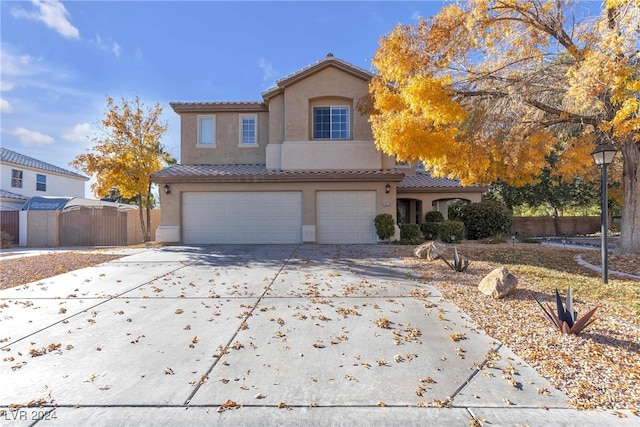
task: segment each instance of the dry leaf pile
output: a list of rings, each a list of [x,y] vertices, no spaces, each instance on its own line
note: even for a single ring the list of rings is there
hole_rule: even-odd
[[[606,410],[629,409],[640,416],[640,322],[636,310],[599,298],[584,298],[579,287],[572,285],[578,316],[596,306],[600,307],[595,316],[597,320],[579,335],[563,335],[545,319],[543,312],[530,295],[529,290],[544,301],[554,302],[544,273],[528,274],[531,265],[519,271],[515,261],[513,266],[507,266],[519,280],[517,292],[502,299],[497,300],[478,291],[477,285],[484,276],[501,264],[484,261],[476,261],[471,254],[478,248],[471,246],[457,245],[461,252],[468,254],[474,263],[467,273],[454,273],[442,262],[421,260],[412,256],[412,248],[396,247],[391,250],[418,273],[424,282],[435,286],[445,298],[464,310],[476,324],[490,336],[502,342],[532,366],[553,385],[568,396],[570,406],[579,409],[595,409]],[[628,272],[626,266],[637,266],[638,255],[614,258],[609,270]],[[532,250],[551,250],[546,256],[559,257],[561,253],[536,245]],[[526,257],[508,246],[505,250],[513,251],[513,259]],[[567,289],[553,281],[563,296]],[[485,251],[493,251],[493,245],[482,245]],[[589,259],[599,254],[588,253]],[[541,255],[531,254],[532,258]]]
[[[45,279],[53,276],[119,259],[123,255],[118,255],[95,253],[85,253],[74,251],[65,252],[0,260],[0,289],[5,289]]]

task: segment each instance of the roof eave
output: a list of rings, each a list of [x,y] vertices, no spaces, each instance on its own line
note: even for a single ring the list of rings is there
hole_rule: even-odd
[[[424,187],[410,187],[412,188],[398,187],[397,189],[397,193],[405,194],[410,193],[453,193],[451,192],[460,193],[483,193],[488,190],[488,186],[475,186],[443,187],[430,187],[426,186]]]
[[[348,174],[347,173],[336,173],[314,174],[315,173],[288,175],[261,174],[225,175],[180,175],[166,176],[155,174],[151,175],[152,182],[160,184],[165,183],[268,183],[291,182],[399,182],[404,178],[404,174],[400,173],[376,174]]]
[[[254,102],[230,102],[226,103],[210,102],[170,102],[169,104],[175,113],[187,113],[196,112],[205,113],[228,112],[268,112],[268,107],[263,101],[256,101]]]

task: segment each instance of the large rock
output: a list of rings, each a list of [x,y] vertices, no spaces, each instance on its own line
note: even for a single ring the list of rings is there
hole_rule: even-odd
[[[414,249],[414,256],[418,258],[425,259],[430,261],[436,260],[446,249],[444,245],[438,242],[432,241],[420,245]]]
[[[514,292],[517,286],[518,279],[508,271],[507,267],[501,267],[492,271],[482,279],[478,286],[479,291],[486,295],[489,295],[496,299],[499,299]]]

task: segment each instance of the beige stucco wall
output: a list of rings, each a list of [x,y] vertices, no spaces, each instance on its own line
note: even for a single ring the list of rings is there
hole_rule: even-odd
[[[181,164],[265,164],[265,148],[268,142],[269,134],[269,113],[265,112],[241,111],[242,112],[214,111],[209,112],[202,111],[190,113],[181,113]],[[239,147],[240,129],[240,118],[241,114],[255,114],[257,118],[257,147]],[[198,119],[199,115],[215,115],[215,146],[198,146]]]
[[[395,191],[386,194],[384,188],[387,182],[294,182],[288,183],[281,183],[174,183],[171,187],[171,194],[161,194],[162,215],[160,227],[165,230],[158,233],[158,241],[175,242],[180,240],[162,240],[161,236],[179,236],[179,231],[181,226],[180,219],[182,205],[181,194],[185,192],[198,192],[221,191],[237,192],[270,191],[302,191],[303,205],[303,214],[302,223],[303,227],[316,226],[316,191],[360,191],[367,190],[376,191],[377,209],[377,214],[390,213],[395,219],[396,214]]]
[[[314,74],[287,87],[284,94],[285,130],[284,141],[305,141],[311,139],[311,107],[319,105],[349,105],[351,110],[351,124],[352,128],[351,139],[356,140],[366,140],[373,141],[372,131],[367,116],[361,114],[354,109],[359,99],[368,93],[368,82],[332,67],[328,67]]]
[[[127,213],[127,245],[134,245],[144,243],[144,237],[141,229],[138,210],[129,210]],[[155,232],[160,223],[161,213],[160,209],[153,209],[151,212],[150,239],[151,241],[155,241]],[[146,223],[146,212],[143,213]]]
[[[22,211],[20,220],[21,222],[21,228],[25,226],[24,232],[21,232],[20,245],[30,247],[58,247],[58,221],[59,211]]]

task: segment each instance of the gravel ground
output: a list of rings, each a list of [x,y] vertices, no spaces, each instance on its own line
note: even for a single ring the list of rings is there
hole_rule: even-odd
[[[444,296],[466,312],[475,323],[489,335],[501,341],[530,364],[556,387],[569,396],[571,406],[580,409],[597,409],[606,410],[629,409],[640,417],[640,320],[619,315],[618,308],[604,301],[575,300],[578,313],[584,313],[596,305],[601,307],[596,314],[597,321],[578,336],[561,334],[550,326],[527,290],[540,294],[534,283],[519,281],[517,292],[499,301],[480,293],[476,286],[484,276],[498,265],[475,261],[466,273],[455,273],[441,261],[427,261],[416,259],[412,254],[413,247],[393,247],[397,256],[419,273],[425,282],[435,286]],[[66,252],[0,260],[0,289],[10,288],[74,270],[107,262],[122,256],[93,252],[72,251]],[[612,257],[609,269],[637,274],[636,266],[624,257]],[[597,264],[597,254],[589,253],[582,257]]]
[[[498,265],[475,261],[466,273],[455,273],[441,261],[425,261],[413,257],[411,248],[398,249],[398,256],[408,265],[418,272],[425,282],[433,285],[449,300],[465,311],[476,324],[489,335],[505,344],[569,397],[571,406],[577,409],[595,409],[613,411],[627,408],[640,417],[640,319],[626,312],[621,315],[619,307],[605,301],[575,300],[575,310],[583,314],[595,306],[600,307],[594,316],[598,319],[579,335],[564,335],[550,325],[540,308],[530,295],[529,291],[550,302],[548,291],[537,289],[535,283],[519,280],[517,292],[498,301],[479,292],[477,286],[481,279]],[[629,265],[627,257],[616,257],[610,266],[611,270],[627,272]],[[583,257],[590,259],[598,254],[589,254]]]

